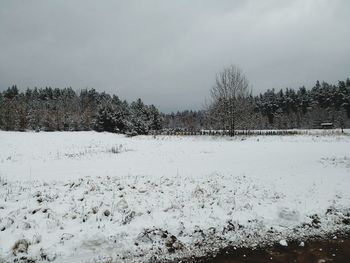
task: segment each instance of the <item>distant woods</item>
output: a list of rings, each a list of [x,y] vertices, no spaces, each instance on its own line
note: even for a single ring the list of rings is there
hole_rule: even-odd
[[[278,91],[272,89],[258,95],[253,96],[249,87],[246,77],[238,67],[232,66],[226,68],[217,75],[215,83],[211,90],[211,101],[205,110],[197,111],[184,111],[165,115],[164,120],[164,127],[170,129],[182,129],[192,131],[196,131],[200,129],[223,130],[227,130],[229,135],[233,135],[235,130],[268,129],[287,129],[302,128],[306,129],[321,128],[321,123],[328,123],[330,127],[341,128],[350,128],[350,78],[345,81],[338,81],[338,85],[333,85],[323,82],[316,81],[315,85],[310,90],[303,86],[296,90],[290,88],[282,89]]]
[[[22,131],[26,130],[61,131],[86,131],[91,130],[130,134],[130,135],[147,134],[154,130],[158,130],[162,128],[162,122],[161,115],[158,110],[154,105],[145,105],[139,98],[137,101],[130,103],[121,100],[116,96],[98,92],[93,89],[76,92],[71,88],[67,88],[61,89],[48,87],[40,89],[35,88],[20,92],[15,85],[0,93],[0,129],[5,130],[13,130]]]
[[[278,90],[271,89],[261,94],[253,96],[251,92],[246,78],[238,67],[229,67],[218,74],[214,85],[211,91],[212,99],[205,109],[197,111],[185,111],[162,115],[154,105],[146,105],[139,99],[131,103],[121,99],[115,95],[100,93],[93,89],[77,92],[70,88],[37,88],[21,91],[15,86],[10,87],[6,90],[0,93],[0,129],[20,131],[30,130],[55,131],[86,131],[90,130],[105,131],[132,135],[156,133],[164,129],[176,130],[197,131],[201,129],[217,129],[228,130],[231,134],[233,130],[268,129],[320,128],[321,123],[329,123],[338,128],[350,128],[350,80],[340,81],[335,85],[317,81],[314,86],[308,89],[303,86],[296,90],[290,88]]]

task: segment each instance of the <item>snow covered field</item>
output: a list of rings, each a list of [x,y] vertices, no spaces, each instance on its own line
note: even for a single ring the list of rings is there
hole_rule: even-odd
[[[200,256],[226,246],[254,246],[276,242],[286,245],[290,239],[304,240],[313,235],[325,235],[339,231],[348,231],[350,222],[350,135],[259,136],[246,138],[198,137],[141,136],[130,138],[110,133],[80,132],[27,133],[11,132],[0,132],[0,262],[13,262],[15,258],[23,260],[66,262],[104,262],[109,260],[119,262],[143,262],[194,256]]]

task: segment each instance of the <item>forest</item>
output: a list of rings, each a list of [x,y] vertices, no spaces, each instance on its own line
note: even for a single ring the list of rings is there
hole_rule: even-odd
[[[3,130],[10,130],[23,131],[27,130],[44,131],[86,131],[91,130],[130,134],[130,135],[147,134],[152,130],[158,130],[162,128],[161,115],[158,110],[154,105],[146,105],[139,99],[129,104],[128,102],[120,100],[116,95],[112,96],[103,92],[100,93],[93,89],[88,90],[84,89],[78,93],[71,88],[60,89],[51,87],[28,89],[24,92],[20,92],[17,86],[13,86],[0,93],[0,128]]]
[[[196,131],[203,129],[226,129],[227,125],[209,105],[206,109],[195,111],[188,110],[175,113],[166,114],[162,113],[153,105],[145,105],[141,99],[129,103],[115,95],[110,95],[103,92],[98,92],[94,89],[85,89],[78,92],[71,88],[30,88],[22,91],[15,85],[0,93],[0,130],[6,130],[23,131],[27,130],[44,131],[84,131],[91,130],[121,133],[130,135],[147,134],[165,129]],[[269,129],[320,128],[321,123],[328,122],[339,128],[350,128],[350,79],[348,78],[344,81],[340,81],[335,85],[317,81],[314,87],[308,89],[303,86],[296,90],[289,88],[277,90],[272,89],[257,95],[249,94],[246,99],[246,105],[240,119],[235,120],[235,129]]]
[[[260,94],[254,96],[250,94],[246,99],[248,106],[245,107],[241,121],[237,120],[235,124],[237,129],[292,129],[297,128],[308,129],[321,128],[321,123],[332,123],[335,128],[350,128],[350,79],[348,78],[344,81],[339,81],[337,85],[333,85],[323,82],[316,81],[314,87],[307,89],[304,85],[298,89],[287,88],[278,90],[272,89]],[[206,110],[192,111],[179,111],[175,113],[167,114],[164,117],[163,127],[171,129],[200,130],[198,129],[226,129],[225,124],[216,116],[215,112],[211,111],[209,106]]]

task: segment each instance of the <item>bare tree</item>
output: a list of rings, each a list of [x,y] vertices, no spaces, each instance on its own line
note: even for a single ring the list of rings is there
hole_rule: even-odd
[[[211,115],[220,125],[224,130],[228,130],[230,136],[234,136],[237,123],[240,124],[241,128],[246,128],[241,126],[247,124],[247,115],[251,104],[249,99],[251,95],[248,81],[239,67],[232,65],[223,69],[223,71],[217,74],[215,84],[211,90],[211,95],[212,101],[210,109]]]

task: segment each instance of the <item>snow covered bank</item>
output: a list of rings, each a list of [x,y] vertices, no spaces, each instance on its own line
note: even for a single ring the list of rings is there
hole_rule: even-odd
[[[206,137],[143,137],[127,138],[113,134],[89,132],[63,133],[28,133],[0,132],[0,259],[11,262],[16,258],[62,262],[88,262],[113,260],[129,262],[142,262],[154,259],[169,259],[202,254],[229,245],[255,246],[262,243],[279,242],[285,240],[349,230],[350,212],[350,138],[346,136],[320,136],[250,137],[244,140]]]

